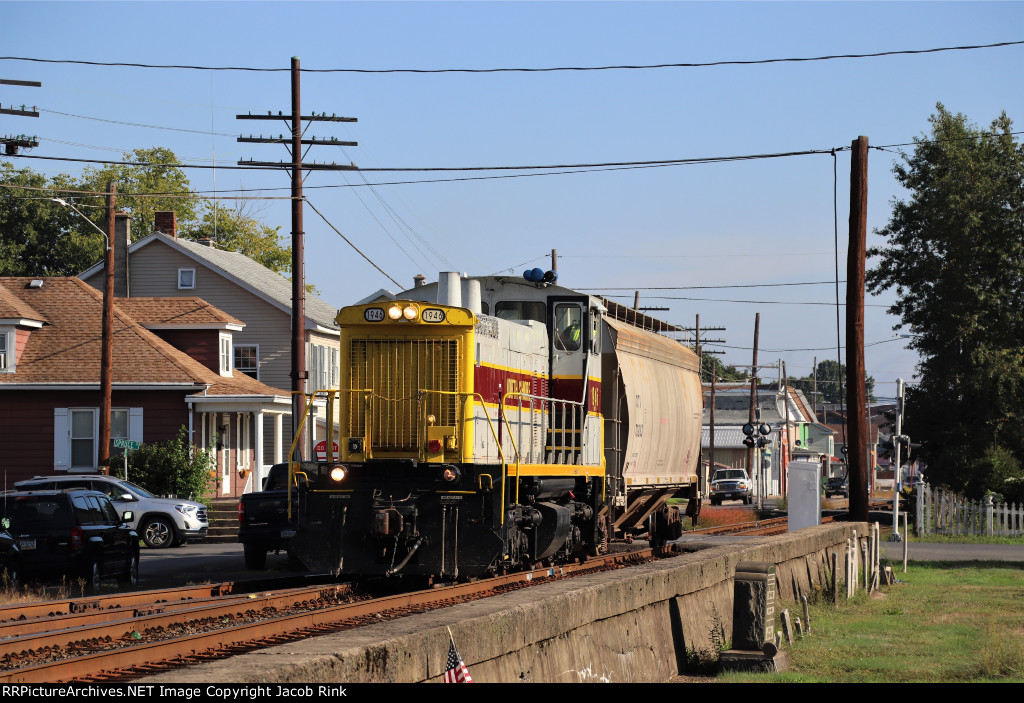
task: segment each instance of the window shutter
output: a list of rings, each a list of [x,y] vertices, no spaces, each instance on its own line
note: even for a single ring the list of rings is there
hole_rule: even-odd
[[[53,467],[55,471],[67,471],[70,465],[70,439],[69,416],[68,408],[54,408],[54,450]]]
[[[143,442],[143,408],[139,407],[129,408],[128,440]]]

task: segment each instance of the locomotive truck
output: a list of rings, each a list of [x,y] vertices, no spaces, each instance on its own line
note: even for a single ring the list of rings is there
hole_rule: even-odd
[[[300,495],[289,503],[296,532],[290,550],[312,571],[354,576],[409,575],[440,579],[469,578],[586,557],[606,550],[609,540],[647,531],[656,544],[679,536],[682,525],[678,506],[665,504],[668,497],[688,497],[687,514],[697,520],[702,400],[696,355],[681,343],[653,330],[665,324],[605,299],[557,286],[555,273],[533,269],[522,278],[497,276],[467,278],[444,272],[437,283],[417,286],[390,299],[344,307],[335,317],[341,331],[339,388],[319,390],[309,401],[325,405],[329,469],[310,476],[296,462],[288,486]]]

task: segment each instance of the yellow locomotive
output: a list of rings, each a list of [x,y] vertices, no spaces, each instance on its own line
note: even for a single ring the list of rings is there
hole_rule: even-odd
[[[327,428],[340,449],[320,476],[298,475],[292,550],[311,571],[358,575],[414,575],[444,578],[465,578],[578,558],[601,551],[611,538],[645,530],[658,542],[680,534],[679,510],[665,506],[667,497],[690,497],[689,513],[699,511],[698,474],[702,402],[696,355],[681,343],[645,328],[654,324],[649,318],[602,299],[556,285],[553,274],[534,269],[523,278],[498,276],[466,278],[444,273],[438,283],[414,287],[392,299],[342,308],[336,318],[341,330],[340,386],[317,393],[327,407]]]

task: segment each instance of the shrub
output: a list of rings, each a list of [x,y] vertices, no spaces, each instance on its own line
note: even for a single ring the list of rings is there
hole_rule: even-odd
[[[183,425],[175,439],[142,445],[138,450],[129,453],[128,462],[130,480],[155,494],[200,500],[204,499],[210,488],[210,473],[216,467],[212,451],[194,448],[188,443],[187,430]]]

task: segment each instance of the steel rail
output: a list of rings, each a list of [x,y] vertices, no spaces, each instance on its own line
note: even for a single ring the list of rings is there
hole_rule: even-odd
[[[427,608],[438,608],[480,597],[482,592],[499,591],[574,573],[621,566],[627,563],[653,558],[652,549],[593,558],[583,562],[545,568],[429,590],[328,607],[312,611],[153,642],[128,643],[126,647],[0,672],[0,683],[21,683],[70,680],[103,677],[101,672],[143,666],[165,661],[183,661],[205,650],[220,650],[248,643],[255,647],[259,641],[288,635],[297,631],[336,627],[341,623],[354,628],[362,618],[377,622],[383,613],[392,613],[391,617]],[[73,642],[83,640],[79,632],[62,631],[37,637],[39,641],[59,636],[61,640]],[[125,634],[125,624],[138,625],[138,620],[119,622],[118,639]],[[178,621],[190,611],[178,612]]]
[[[129,611],[121,611],[122,618],[108,622],[101,622],[23,634],[0,640],[0,659],[23,656],[34,651],[42,651],[71,646],[87,646],[92,642],[121,640],[133,633],[142,633],[177,624],[228,617],[236,617],[240,613],[257,612],[273,608],[301,607],[305,603],[343,595],[349,589],[341,587],[315,587],[293,590],[227,602],[219,602],[167,612],[150,613],[136,617]],[[56,621],[59,626],[65,622],[63,618]]]
[[[14,638],[42,632],[53,632],[58,629],[67,629],[92,626],[131,620],[139,622],[145,617],[175,612],[181,613],[216,606],[227,608],[241,604],[259,604],[260,599],[272,595],[268,592],[251,594],[233,594],[202,599],[184,600],[164,602],[153,602],[133,608],[112,608],[105,610],[90,609],[47,617],[38,617],[30,619],[0,622],[0,638]],[[273,594],[293,594],[312,593],[323,590],[325,586],[310,586],[310,587],[276,590]],[[0,655],[3,655],[2,646],[9,639],[0,639]]]
[[[120,609],[151,605],[162,602],[207,598],[252,592],[260,584],[269,584],[264,580],[249,582],[227,582],[112,594],[107,594],[40,602],[0,606],[0,622],[27,618],[48,617],[57,614],[67,614],[92,610]]]

